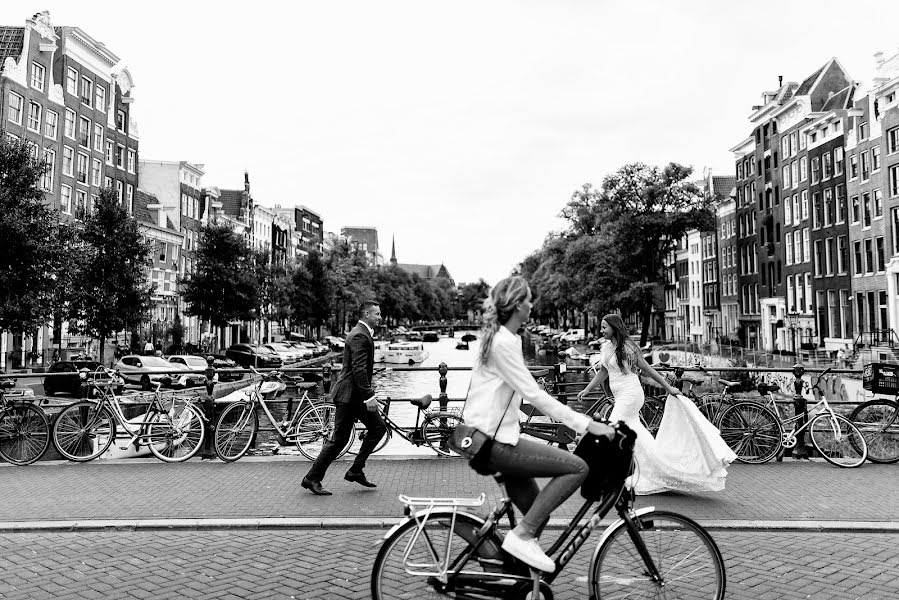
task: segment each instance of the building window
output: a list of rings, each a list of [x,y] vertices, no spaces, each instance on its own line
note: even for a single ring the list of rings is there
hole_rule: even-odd
[[[112,177],[106,176],[104,178],[104,188],[111,188],[113,183]]]
[[[871,170],[871,164],[870,159],[869,152],[866,151],[861,153],[861,177],[862,181],[866,181],[870,178]]]
[[[44,92],[45,69],[44,66],[36,62],[32,62],[31,79],[31,87],[39,91]]]
[[[856,179],[858,176],[858,160],[856,154],[851,154],[849,158],[849,173],[850,179]]]
[[[122,169],[126,168],[125,167],[125,147],[118,144],[116,154],[116,166]]]
[[[863,260],[861,246],[861,241],[853,241],[854,256],[855,270],[855,274],[858,275],[862,274],[864,270],[863,265]]]
[[[860,205],[859,196],[853,196],[850,201],[851,208],[850,212],[851,218],[851,224],[857,224],[860,220]]]
[[[814,273],[815,277],[819,277],[823,275],[825,266],[824,263],[824,259],[823,240],[818,239],[814,241]]]
[[[791,202],[790,202],[785,199],[784,204],[784,224],[789,225],[792,220],[792,206]]]
[[[858,137],[859,141],[868,139],[868,122],[863,122],[858,125]]]
[[[85,191],[79,190],[75,190],[75,212],[76,216],[83,214],[86,210],[86,203],[87,195]]]
[[[95,103],[94,108],[102,112],[106,112],[106,89],[102,85],[98,84],[95,87]]]
[[[798,225],[801,219],[799,197],[798,193],[792,196],[792,214],[793,218],[792,220],[794,225]]]
[[[79,129],[78,140],[80,145],[86,148],[90,148],[90,139],[92,124],[90,120],[82,116],[79,120]]]
[[[793,233],[793,260],[795,264],[799,264],[803,262],[802,249],[802,242],[799,229]]]
[[[847,236],[843,235],[837,237],[837,272],[840,274],[845,274],[847,269],[848,261],[848,247]]]
[[[118,180],[116,182],[116,192],[118,201],[121,205],[123,202],[123,185],[122,181]]]
[[[128,154],[127,171],[130,173],[135,173],[136,153],[134,149],[128,149]]]
[[[44,151],[44,159],[46,163],[46,170],[42,177],[42,187],[46,190],[52,192],[55,175],[55,163],[56,153],[53,149],[46,148]]]
[[[825,152],[822,157],[822,179],[829,179],[832,175],[832,156],[830,152]]]
[[[899,207],[891,209],[892,229],[892,254],[899,254]]]
[[[22,124],[24,109],[24,98],[17,94],[10,92],[9,95],[9,103],[8,120],[21,126]]]
[[[877,237],[875,240],[877,263],[877,272],[885,272],[885,246],[883,237]]]
[[[834,149],[834,175],[837,176],[842,175],[844,170],[844,151],[842,147],[838,147]]]
[[[828,188],[823,191],[824,196],[823,209],[823,226],[829,226],[832,224],[833,205],[832,188]]]
[[[41,122],[42,121],[41,117],[42,109],[41,105],[35,102],[29,102],[29,107],[27,123],[27,129],[37,132],[40,132]]]
[[[100,124],[94,123],[94,129],[93,150],[100,152],[104,152],[104,129]]]
[[[787,232],[785,235],[784,248],[785,246],[785,264],[789,266],[793,261],[793,251],[792,236],[792,232]]]
[[[865,239],[863,242],[864,246],[865,262],[865,272],[869,274],[874,273],[874,255],[873,244],[871,239]]]
[[[45,116],[45,128],[44,135],[55,140],[57,136],[58,124],[58,113],[47,109]]]
[[[804,220],[808,219],[809,211],[808,190],[803,190],[800,195],[801,195],[801,207],[802,219]]]
[[[810,232],[809,228],[803,228],[803,254],[805,262],[811,262],[810,243]]]
[[[828,276],[832,276],[834,272],[833,270],[834,238],[827,238],[824,245],[825,249],[825,271]]]
[[[105,154],[106,160],[106,164],[113,166],[114,164],[114,142],[111,140],[106,140],[106,150]]]
[[[62,168],[63,174],[69,176],[73,176],[74,172],[74,150],[70,147],[64,145],[63,152],[63,157]]]
[[[812,195],[812,227],[815,229],[820,229],[822,222],[822,210],[821,193],[817,192]]]
[[[886,135],[887,143],[888,155],[899,151],[899,127],[895,127],[887,131]]]
[[[89,160],[88,155],[82,153],[78,153],[77,162],[77,181],[80,183],[87,184],[88,178],[88,162]]]
[[[813,184],[819,183],[820,179],[820,157],[813,157],[811,161],[811,180]]]
[[[790,186],[790,166],[785,164],[782,168],[782,177],[783,185],[784,189],[788,189]],[[787,140],[786,136],[784,139]]]
[[[862,212],[863,222],[862,220],[863,227],[870,227],[872,222],[871,199],[871,194],[866,192],[862,194]]]
[[[81,82],[81,102],[86,105],[90,107],[93,100],[93,85],[91,80],[85,77],[82,77]]]
[[[119,109],[116,114],[116,126],[119,131],[123,133],[127,133],[126,127],[127,123],[125,111]]]
[[[77,139],[76,138],[75,129],[76,117],[75,112],[69,109],[66,109],[65,114],[64,132],[65,136],[73,140]]]
[[[67,69],[66,84],[66,90],[68,94],[75,96],[78,94],[78,73],[76,69],[70,67]]]
[[[60,202],[60,209],[62,213],[67,214],[71,214],[71,204],[72,190],[70,186],[66,185],[61,185]]]
[[[883,216],[883,203],[882,192],[879,188],[872,191],[873,204],[874,218],[876,219]]]
[[[100,160],[96,158],[92,158],[91,180],[91,184],[98,187],[101,185],[102,177],[102,164]]]
[[[808,168],[807,157],[804,156],[799,159],[799,173],[800,181],[803,182],[808,179]]]
[[[847,218],[847,208],[845,188],[842,184],[837,186],[836,187],[836,223],[839,224],[845,223]]]
[[[126,202],[126,207],[129,213],[133,212],[133,193],[134,189],[132,184],[126,184],[126,194],[125,198]]]

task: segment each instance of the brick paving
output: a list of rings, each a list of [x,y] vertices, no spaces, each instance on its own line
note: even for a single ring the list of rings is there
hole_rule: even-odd
[[[378,541],[384,530],[245,530],[241,531],[187,531],[0,534],[0,597],[10,600],[105,598],[200,599],[307,599],[338,600],[370,598],[369,579]],[[899,578],[895,577],[899,556],[899,534],[747,532],[715,532],[715,538],[725,558],[728,600],[890,600],[899,597]],[[589,541],[552,587],[557,600],[581,599],[587,597],[587,567],[593,546]]]
[[[335,493],[329,497],[315,497],[298,485],[310,462],[298,458],[247,458],[232,464],[194,459],[186,463],[166,464],[150,459],[99,461],[82,464],[53,462],[21,467],[0,464],[0,522],[102,519],[318,517],[383,517],[391,519],[401,515],[400,492],[412,495],[476,496],[482,492],[488,493],[488,505],[496,501],[499,489],[490,478],[479,477],[458,459],[370,460],[367,474],[380,486],[372,491],[341,479],[350,462],[342,459],[331,468],[324,484]],[[725,492],[700,494],[669,494],[638,498],[637,506],[654,505],[678,511],[701,521],[834,521],[899,523],[899,466],[866,464],[858,469],[840,469],[822,462],[800,462],[787,459],[782,464],[732,465]],[[581,503],[576,496],[555,513],[559,517],[571,516]]]

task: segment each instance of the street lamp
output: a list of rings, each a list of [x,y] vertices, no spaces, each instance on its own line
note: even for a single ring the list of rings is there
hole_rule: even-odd
[[[796,329],[798,328],[800,315],[794,306],[792,306],[790,312],[786,314],[787,320],[791,334],[791,340],[793,352],[798,354],[795,336]]]

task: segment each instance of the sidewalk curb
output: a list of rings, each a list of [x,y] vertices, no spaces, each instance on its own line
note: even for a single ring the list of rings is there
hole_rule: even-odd
[[[27,533],[43,533],[143,531],[203,531],[301,529],[345,529],[358,530],[387,529],[400,522],[401,517],[302,517],[240,518],[156,519],[101,519],[40,521],[0,522],[0,534]],[[698,520],[709,531],[767,531],[833,533],[876,533],[899,534],[899,522],[843,521],[774,521],[752,520]],[[568,524],[568,519],[550,519],[548,527],[554,530],[564,529]],[[614,519],[602,519],[601,527],[608,526]]]

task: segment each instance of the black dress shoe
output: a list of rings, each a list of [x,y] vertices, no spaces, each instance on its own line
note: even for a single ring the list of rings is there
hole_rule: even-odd
[[[356,473],[351,471],[349,471],[345,474],[344,479],[351,482],[355,482],[365,487],[373,488],[378,486],[376,484],[368,480],[363,472]]]
[[[322,487],[321,482],[309,479],[304,477],[301,483],[301,486],[309,490],[316,495],[332,495],[332,493]]]

